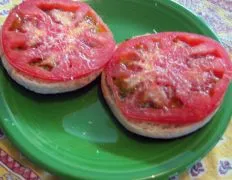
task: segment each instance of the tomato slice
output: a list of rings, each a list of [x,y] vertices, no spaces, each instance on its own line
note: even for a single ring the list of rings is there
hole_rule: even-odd
[[[228,55],[220,44],[209,38],[200,35],[187,33],[174,32],[161,33],[137,37],[122,43],[118,47],[105,71],[107,84],[111,90],[112,94],[117,106],[128,120],[149,121],[157,123],[185,124],[197,122],[203,120],[219,106],[230,81],[229,75],[231,71],[232,66]]]
[[[41,0],[28,0],[22,2],[19,6],[15,7],[10,13],[3,26],[2,33],[2,46],[4,54],[10,65],[22,73],[26,75],[45,80],[52,81],[64,81],[76,79],[90,74],[103,68],[110,58],[115,48],[115,42],[112,33],[93,9],[84,3],[71,1],[72,0],[51,0],[47,1]]]

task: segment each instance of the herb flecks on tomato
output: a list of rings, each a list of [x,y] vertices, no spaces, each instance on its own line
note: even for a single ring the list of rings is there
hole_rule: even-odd
[[[108,61],[115,47],[115,43],[111,32],[96,13],[85,3],[61,0],[52,0],[47,2],[41,0],[35,1],[29,0],[24,2],[12,10],[3,26],[2,37],[3,50],[7,59],[12,66],[26,75],[32,76],[41,79],[51,81],[65,81],[79,78],[101,69]]]
[[[217,108],[220,103],[229,83],[229,79],[226,75],[231,67],[231,63],[228,56],[223,48],[217,43],[209,38],[198,35],[186,33],[161,33],[154,35],[147,35],[123,42],[118,48],[106,70],[107,82],[112,90],[117,106],[121,109],[122,113],[130,119],[135,119],[145,121],[152,121],[162,123],[172,123],[176,124],[197,122],[205,118]]]

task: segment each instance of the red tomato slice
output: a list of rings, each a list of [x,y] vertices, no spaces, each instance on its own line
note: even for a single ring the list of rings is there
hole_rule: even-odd
[[[76,2],[69,0],[50,0],[46,1],[42,0],[27,0],[22,3],[11,11],[3,26],[2,33],[2,47],[6,58],[13,67],[26,75],[45,80],[52,81],[63,81],[77,79],[99,70],[103,68],[110,58],[115,48],[115,44],[112,33],[97,14],[86,3]]]
[[[112,91],[115,102],[117,106],[128,119],[132,119],[140,121],[149,121],[158,123],[185,124],[197,122],[202,120],[207,117],[210,113],[214,112],[219,105],[229,84],[230,80],[229,75],[231,71],[231,63],[228,55],[220,44],[209,38],[199,35],[187,33],[182,33],[166,32],[138,37],[124,42],[118,47],[105,71],[107,84]]]

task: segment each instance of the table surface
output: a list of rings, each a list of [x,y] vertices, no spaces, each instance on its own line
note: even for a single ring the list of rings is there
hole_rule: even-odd
[[[221,139],[211,152],[203,159],[198,162],[192,167],[187,171],[182,174],[176,175],[170,178],[171,180],[179,179],[183,180],[192,179],[197,179],[201,180],[210,179],[232,179],[232,133],[232,121],[231,121],[225,133]],[[208,24],[218,35],[224,46],[228,51],[232,59],[232,0],[175,0],[186,7],[190,9],[205,19]],[[0,130],[0,179],[43,179],[47,180],[54,179],[58,178],[54,176],[33,164],[29,161],[14,147]],[[0,0],[0,23],[1,25],[8,13],[12,6],[22,1],[20,0]]]

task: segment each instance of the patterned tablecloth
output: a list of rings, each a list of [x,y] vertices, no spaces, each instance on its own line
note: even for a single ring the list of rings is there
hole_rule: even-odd
[[[226,179],[231,180],[232,178],[232,120],[224,135],[213,150],[202,160],[198,162],[191,168],[187,171],[180,175],[173,176],[169,179],[181,179],[185,180],[190,179],[214,180]],[[205,19],[209,25],[219,36],[224,45],[232,58],[232,0],[174,0],[185,6],[192,10]],[[42,179],[57,179],[56,177],[30,163],[8,140],[0,130],[0,180],[33,179],[33,180]],[[2,24],[10,9],[12,7],[17,4],[22,0],[0,0],[0,24]]]

